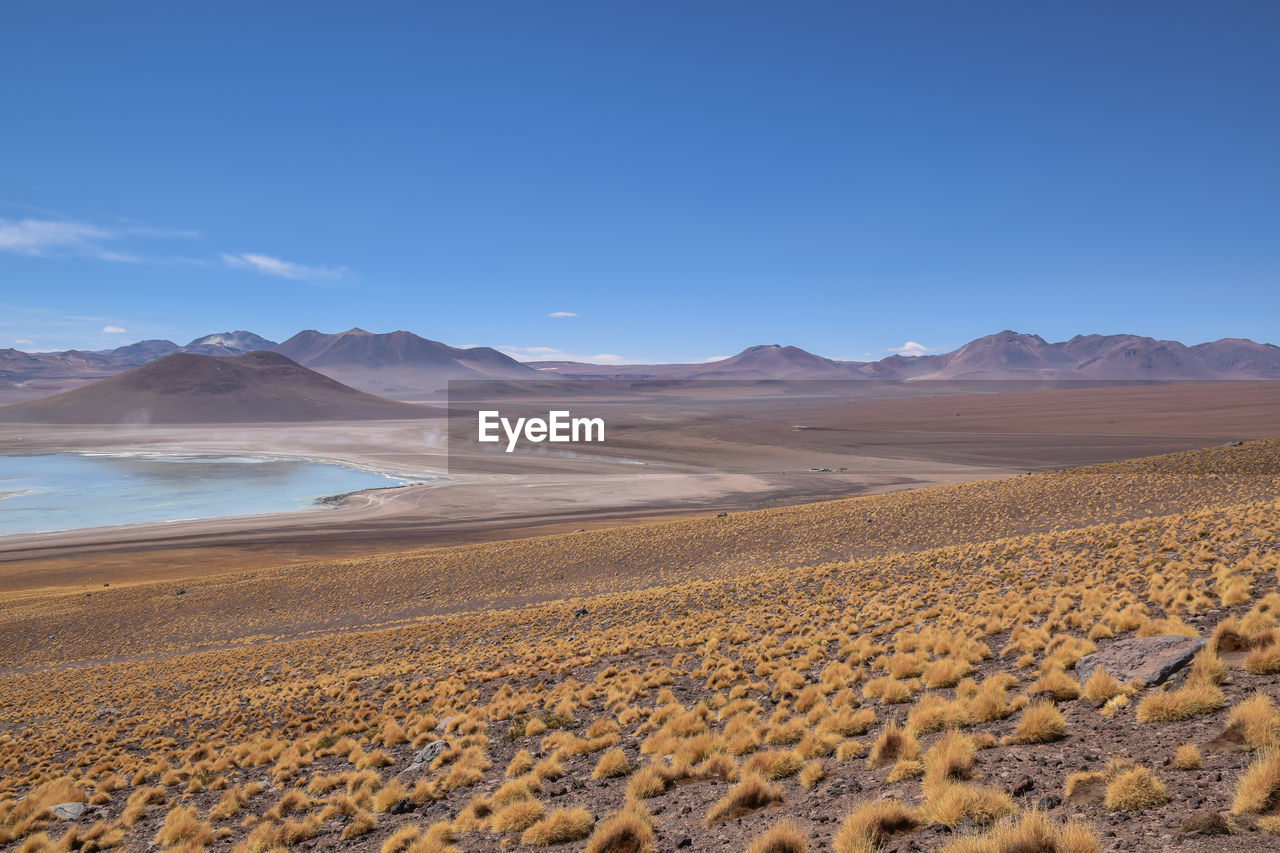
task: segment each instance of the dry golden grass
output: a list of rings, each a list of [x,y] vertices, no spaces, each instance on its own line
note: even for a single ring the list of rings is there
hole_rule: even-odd
[[[168,813],[160,830],[156,833],[155,842],[166,847],[188,846],[195,847],[203,846],[213,840],[214,834],[210,826],[200,820],[194,808],[178,806]]]
[[[896,834],[914,829],[921,821],[916,812],[894,799],[864,802],[847,815],[833,839],[832,846],[835,853],[871,853]]]
[[[803,831],[793,822],[785,819],[754,839],[748,847],[746,853],[808,853],[809,848]]]
[[[1193,659],[1188,675],[1187,680],[1192,683],[1220,684],[1225,672],[1225,664],[1217,652],[1215,644],[1211,643],[1198,652]]]
[[[1075,700],[1081,696],[1081,686],[1076,680],[1061,669],[1053,668],[1033,684],[1031,688],[1032,692],[1048,691],[1052,693],[1057,701]]]
[[[1099,667],[1093,670],[1084,685],[1081,695],[1091,701],[1106,701],[1124,692],[1123,686],[1111,675]]]
[[[1235,706],[1228,717],[1227,732],[1238,732],[1246,744],[1255,749],[1270,748],[1280,745],[1280,712],[1271,698],[1265,694],[1258,692]]]
[[[1237,781],[1232,802],[1231,811],[1235,814],[1269,811],[1280,799],[1280,750],[1270,750],[1262,754],[1250,764]]]
[[[421,839],[421,830],[415,826],[406,826],[387,838],[379,848],[379,853],[405,853],[413,844]]]
[[[1213,684],[1189,682],[1174,690],[1155,692],[1144,697],[1139,703],[1135,712],[1136,719],[1141,723],[1156,722],[1171,722],[1183,720],[1215,711],[1225,705],[1225,699],[1220,689]]]
[[[653,765],[649,765],[642,768],[632,775],[627,787],[627,794],[629,798],[644,799],[658,796],[669,788],[672,783],[672,778],[669,772]]]
[[[968,700],[967,713],[973,722],[989,722],[1006,718],[1015,712],[1010,705],[1007,694],[1008,689],[1018,682],[1016,678],[1003,672],[989,677],[980,685]]]
[[[1185,743],[1177,747],[1170,761],[1171,765],[1177,769],[1187,771],[1198,769],[1202,766],[1202,757],[1199,749],[1193,743]]]
[[[651,818],[647,811],[634,803],[629,803],[623,809],[600,822],[589,838],[583,853],[656,853],[657,847]]]
[[[1136,766],[1116,774],[1107,785],[1105,795],[1105,806],[1113,811],[1131,811],[1143,809],[1166,802],[1168,798],[1167,790],[1161,781],[1143,767]]]
[[[603,753],[597,763],[592,773],[592,778],[597,780],[621,777],[631,773],[630,763],[621,749],[615,748]]]
[[[1067,728],[1066,720],[1054,705],[1048,702],[1034,702],[1024,709],[1015,728],[1014,738],[1017,742],[1032,744],[1049,742],[1060,739],[1065,736]]]
[[[908,713],[907,727],[920,736],[950,728],[958,728],[970,723],[970,715],[965,703],[960,700],[949,700],[933,694],[922,694]]]
[[[1038,812],[1027,812],[1012,826],[1001,826],[986,834],[960,838],[943,846],[940,853],[1041,853],[1099,853],[1101,846],[1097,834],[1084,824],[1075,821],[1059,824],[1052,823],[1049,818]]]
[[[1272,642],[1271,644],[1249,651],[1244,661],[1245,670],[1254,674],[1272,674],[1280,672],[1280,643]]]
[[[521,844],[528,846],[545,846],[573,841],[587,837],[591,832],[595,822],[590,813],[583,807],[557,808],[524,831],[521,837]]]
[[[764,777],[752,774],[746,775],[709,809],[705,818],[704,824],[709,827],[783,801],[783,795],[780,788],[772,784]]]
[[[149,651],[149,659],[0,676],[0,846],[145,849],[159,832],[214,832],[216,843],[238,852],[344,841],[389,853],[440,853],[556,836],[588,801],[577,797],[589,775],[612,808],[629,794],[637,800],[579,835],[592,850],[645,850],[657,844],[640,800],[673,820],[672,799],[720,787],[729,811],[755,803],[744,789],[758,784],[776,794],[751,831],[825,796],[826,779],[895,780],[905,819],[879,800],[847,830],[816,829],[813,844],[862,851],[922,822],[985,824],[1013,814],[1018,823],[952,841],[962,849],[1091,849],[1088,831],[1017,813],[990,775],[1008,749],[1038,756],[1038,744],[1064,733],[1060,710],[1027,698],[1037,690],[1107,701],[1102,718],[1070,705],[1073,741],[1135,726],[1130,686],[1094,676],[1081,687],[1069,673],[1080,655],[1115,636],[1212,629],[1221,600],[1235,600],[1179,689],[1146,692],[1138,716],[1176,722],[1196,698],[1221,694],[1222,720],[1253,748],[1268,750],[1275,739],[1274,707],[1249,693],[1261,682],[1238,662],[1278,646],[1276,500],[1230,501],[1267,481],[1197,478],[1141,467],[1164,461],[1056,474],[730,517],[390,557],[380,576],[371,562],[348,564],[380,596],[385,577],[414,588],[466,566],[550,575],[597,562],[605,552],[643,565],[679,565],[642,591],[573,589],[564,599],[505,609],[492,605],[412,623],[370,625],[356,631],[292,638],[272,634],[267,620],[244,646],[192,654],[180,647],[119,646],[108,653]],[[895,513],[932,532],[924,545],[858,556],[847,549],[867,517]],[[1204,761],[1241,775],[1235,795],[1267,820],[1277,788],[1237,750]],[[1118,804],[1151,796],[1150,773],[1121,764],[1087,777]],[[444,830],[406,831],[403,818],[386,814],[403,799],[439,810],[466,836],[455,843]],[[90,801],[104,808],[94,829],[56,824],[43,809],[66,800]],[[1171,515],[1113,524],[1121,503],[1176,500],[1186,505]],[[0,610],[5,626],[49,613],[44,599]],[[428,765],[402,775],[415,751],[440,739],[446,750]],[[538,801],[551,779],[570,794],[549,816]],[[1184,797],[1192,775],[1169,772],[1168,793]],[[1164,751],[1191,734],[1160,727]],[[56,645],[38,653],[74,658],[74,645]],[[141,589],[135,606],[165,603]],[[318,619],[307,591],[298,612]],[[1096,524],[1062,525],[1097,511]],[[1171,764],[1191,766],[1186,744]],[[1077,806],[1092,820],[1101,806]]]
[[[928,822],[936,823],[952,828],[966,820],[985,826],[1018,811],[1008,793],[993,787],[948,781],[932,786],[922,810]]]
[[[926,795],[931,784],[965,780],[971,777],[974,760],[978,747],[973,738],[955,731],[948,731],[935,742],[925,753],[923,761]]]
[[[545,810],[541,803],[535,800],[517,800],[502,807],[493,814],[489,822],[489,828],[496,833],[506,833],[522,831],[529,828],[544,816]]]
[[[805,762],[804,757],[794,750],[771,749],[758,752],[748,757],[742,764],[742,772],[744,776],[754,774],[769,780],[778,780],[798,774]]]
[[[913,733],[892,722],[882,728],[881,732],[872,746],[866,763],[868,768],[874,769],[901,760],[912,760],[919,754],[919,745]]]

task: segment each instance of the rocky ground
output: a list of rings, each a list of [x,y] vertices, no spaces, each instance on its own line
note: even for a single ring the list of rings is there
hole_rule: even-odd
[[[753,514],[489,546],[489,570],[515,587],[524,561],[535,594],[516,604],[483,605],[401,619],[386,627],[255,638],[241,632],[226,647],[205,651],[168,649],[86,623],[59,627],[81,635],[10,649],[12,670],[0,683],[0,842],[15,850],[497,850],[949,850],[1257,850],[1279,845],[1280,637],[1277,443],[1261,443],[1101,468],[1032,476],[921,495],[892,495]],[[580,595],[552,582],[593,559],[666,566],[648,585],[585,575]],[[481,557],[472,550],[410,554],[392,563],[400,580],[418,563],[421,582]],[[140,588],[129,601],[139,625],[176,623],[173,590]],[[894,548],[846,535],[876,517],[912,531]],[[91,639],[111,662],[85,663]],[[1060,500],[1029,504],[1031,493]]]

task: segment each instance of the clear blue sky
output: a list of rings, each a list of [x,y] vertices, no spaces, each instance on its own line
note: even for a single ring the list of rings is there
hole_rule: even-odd
[[[834,358],[880,357],[909,341],[944,349],[1007,326],[1058,340],[1078,332],[1132,332],[1193,342],[1237,335],[1280,344],[1280,4],[1269,0],[1106,2],[668,2],[664,0],[389,2],[6,2],[0,17],[0,348],[98,348],[150,337],[187,338],[242,327],[279,340],[303,328],[409,330],[456,345],[488,345],[640,360],[694,360],[732,353],[754,343],[791,343]]]

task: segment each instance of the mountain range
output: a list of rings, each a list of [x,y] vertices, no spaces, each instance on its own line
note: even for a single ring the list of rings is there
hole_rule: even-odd
[[[302,331],[273,348],[295,361],[354,387],[393,398],[415,397],[435,392],[446,387],[449,380],[525,379],[539,377],[537,371],[490,347],[457,348],[404,331],[376,334],[354,328],[337,334],[326,334],[313,330]]]
[[[754,345],[731,357],[704,363],[601,365],[565,361],[519,362],[490,347],[457,348],[404,331],[376,334],[355,328],[331,335],[308,329],[279,344],[244,330],[207,335],[182,346],[166,340],[148,340],[109,350],[29,353],[13,349],[0,350],[0,402],[39,398],[64,391],[176,354],[228,357],[258,351],[276,351],[301,365],[359,390],[397,399],[418,399],[438,393],[452,379],[531,379],[540,377],[695,380],[974,380],[1206,381],[1280,378],[1280,346],[1232,338],[1193,345],[1127,334],[1079,336],[1051,343],[1036,335],[1006,330],[976,339],[948,353],[908,357],[897,354],[872,362],[832,360],[792,346]]]
[[[1005,330],[970,342],[953,351],[935,355],[909,356],[895,355],[873,362],[843,361],[825,358],[792,346],[755,345],[729,358],[698,364],[618,365],[587,365],[570,362],[530,362],[529,367],[566,376],[630,379],[806,379],[967,380],[1035,379],[1039,380],[1206,381],[1280,378],[1280,347],[1241,339],[1225,339],[1193,346],[1129,334],[1077,336],[1062,342],[1051,343],[1036,335]]]

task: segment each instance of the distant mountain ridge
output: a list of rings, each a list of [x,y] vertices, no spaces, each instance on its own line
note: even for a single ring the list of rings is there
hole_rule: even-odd
[[[1076,336],[1062,342],[1049,342],[1037,335],[1006,330],[976,339],[950,352],[910,357],[895,355],[869,362],[832,360],[796,347],[775,344],[752,346],[731,357],[700,363],[603,365],[566,361],[519,362],[491,347],[458,348],[405,331],[374,333],[355,328],[336,334],[307,329],[278,344],[248,331],[221,332],[197,338],[184,347],[167,340],[148,340],[107,350],[28,353],[13,349],[0,350],[0,402],[46,396],[113,375],[175,353],[229,356],[272,349],[299,363],[361,390],[398,399],[417,399],[438,393],[450,380],[529,379],[540,377],[696,380],[996,380],[1000,379],[1158,381],[1280,380],[1280,347],[1233,337],[1194,345],[1129,334]]]
[[[774,345],[751,347],[732,357],[701,364],[599,365],[568,362],[533,362],[529,365],[541,371],[572,377],[635,379],[760,379],[998,380],[1003,379],[1157,381],[1280,380],[1280,347],[1241,339],[1224,339],[1192,346],[1135,335],[1078,335],[1067,341],[1051,343],[1036,335],[1007,330],[976,339],[948,353],[908,357],[896,354],[874,362],[840,361],[822,358],[795,347]]]
[[[972,341],[949,353],[911,358],[896,357],[875,363],[886,367],[883,378],[920,379],[988,379],[1029,378],[1063,380],[1131,380],[1164,381],[1263,379],[1280,379],[1280,347],[1239,339],[1225,339],[1189,347],[1179,342],[1127,334],[1076,336],[1064,342],[1048,343],[1042,337],[1007,330]]]

